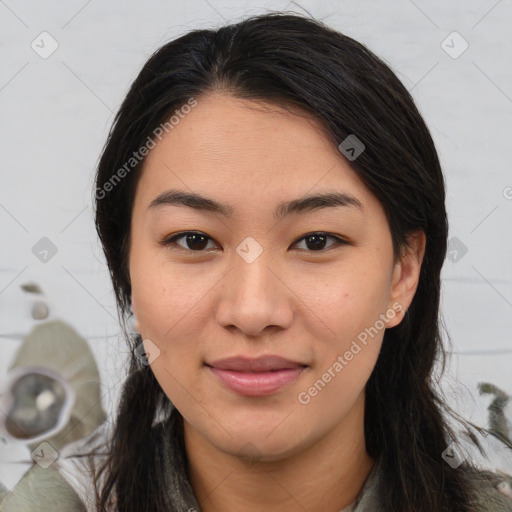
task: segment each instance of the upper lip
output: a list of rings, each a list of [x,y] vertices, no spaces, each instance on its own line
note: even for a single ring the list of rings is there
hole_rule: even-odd
[[[285,369],[290,369],[307,366],[307,365],[280,357],[276,355],[267,355],[256,358],[249,358],[240,356],[222,359],[217,360],[211,363],[205,363],[208,365],[218,369],[251,372],[260,372]]]

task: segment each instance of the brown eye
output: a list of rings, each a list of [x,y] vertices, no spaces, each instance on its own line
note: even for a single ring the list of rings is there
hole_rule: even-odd
[[[207,246],[208,241],[212,239],[203,233],[199,232],[183,232],[166,239],[161,242],[160,241],[161,245],[167,246],[176,245],[183,249],[193,252],[202,252]],[[182,243],[178,242],[178,240],[182,240],[183,239]]]
[[[213,240],[202,232],[183,232],[166,239],[160,243],[165,246],[176,245],[185,250],[193,252],[204,252],[207,247],[208,242]],[[335,241],[326,248],[339,245],[348,243],[339,237],[322,232],[316,232],[305,235],[293,244],[296,245],[300,242],[305,241],[305,249],[309,252],[320,252],[325,250],[328,239]],[[177,241],[182,240],[182,243]]]
[[[336,242],[328,247],[332,247],[334,245],[345,244],[346,242],[339,237],[322,232],[318,232],[316,233],[311,233],[303,237],[297,242],[304,241],[307,249],[311,252],[318,252],[324,250],[328,239],[332,239]]]

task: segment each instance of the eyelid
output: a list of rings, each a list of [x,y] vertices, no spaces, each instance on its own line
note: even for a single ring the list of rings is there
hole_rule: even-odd
[[[329,238],[335,239],[335,243],[325,249],[320,250],[316,251],[305,249],[301,249],[308,253],[315,254],[315,253],[320,254],[328,252],[332,248],[337,247],[341,245],[348,245],[349,242],[340,236],[323,231],[315,231],[304,234],[300,237],[294,242],[293,242],[292,246],[295,245],[310,236],[317,235],[323,235]]]
[[[188,249],[183,248],[176,243],[176,240],[184,237],[191,234],[202,235],[208,239],[213,241],[216,243],[214,239],[205,233],[200,231],[188,230],[190,231],[186,231],[180,232],[165,238],[159,242],[159,243],[165,247],[172,245],[178,246],[177,248],[191,253],[195,253],[199,254],[207,252],[206,250],[195,251]]]
[[[350,242],[338,235],[323,231],[312,231],[301,236],[292,243],[293,246],[310,236],[317,235],[325,235],[326,237],[334,239],[337,242],[326,249],[323,249],[316,251],[304,249],[299,249],[308,253],[316,253],[320,254],[325,253],[332,247],[343,245],[349,245]],[[208,252],[209,251],[204,249],[202,250],[194,251],[190,249],[183,248],[176,243],[176,240],[191,234],[195,234],[202,235],[208,239],[216,242],[215,240],[204,232],[191,230],[192,231],[184,231],[170,236],[163,239],[160,244],[164,246],[176,245],[178,248],[188,252],[200,254]]]

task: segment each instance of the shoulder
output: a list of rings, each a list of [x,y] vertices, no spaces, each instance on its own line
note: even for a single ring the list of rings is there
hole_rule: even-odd
[[[474,495],[473,502],[476,510],[483,512],[512,512],[512,475],[507,474],[500,471],[480,470],[472,469],[466,471],[467,478],[473,490]]]
[[[496,471],[472,464],[462,464],[455,470],[464,472],[465,479],[471,490],[472,512],[512,512],[512,475],[501,471]],[[353,512],[374,512],[383,510],[380,498],[381,482],[383,470],[378,459],[354,503]]]
[[[108,424],[104,423],[89,435],[65,446],[60,450],[57,460],[51,465],[44,468],[35,463],[12,490],[5,494],[0,504],[0,512],[93,512],[95,508],[94,470],[106,458],[110,429]]]
[[[63,512],[86,512],[85,506],[80,498],[56,468],[51,467],[44,469],[35,464],[23,477],[13,489],[6,494],[0,505],[0,512],[38,512],[42,511]]]

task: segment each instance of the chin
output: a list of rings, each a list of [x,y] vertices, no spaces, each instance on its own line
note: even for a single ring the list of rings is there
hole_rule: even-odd
[[[233,456],[245,459],[250,463],[261,462],[270,462],[285,459],[295,454],[305,442],[296,431],[292,433],[284,430],[278,433],[275,427],[263,429],[252,426],[244,429],[235,430],[231,427],[230,432],[234,437],[223,438],[218,444],[211,438],[212,444],[216,444],[219,449]]]
[[[250,465],[265,462],[273,462],[285,459],[289,457],[295,453],[296,447],[274,443],[270,445],[258,442],[258,440],[249,440],[239,443],[229,443],[229,444],[224,451],[230,455],[238,458],[244,461]]]

